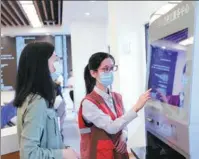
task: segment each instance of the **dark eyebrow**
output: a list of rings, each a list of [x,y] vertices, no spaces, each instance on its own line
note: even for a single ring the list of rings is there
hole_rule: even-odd
[[[105,65],[104,67],[109,67],[109,65]],[[110,65],[113,66],[115,65]]]

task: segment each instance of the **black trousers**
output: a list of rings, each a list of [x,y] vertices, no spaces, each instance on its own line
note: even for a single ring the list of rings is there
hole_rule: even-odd
[[[74,98],[73,91],[72,89],[69,93],[71,99],[74,103]]]

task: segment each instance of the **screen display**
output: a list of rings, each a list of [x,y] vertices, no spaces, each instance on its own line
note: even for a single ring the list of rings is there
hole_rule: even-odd
[[[184,97],[184,95],[183,88],[186,83],[186,47],[183,46],[184,41],[188,38],[188,29],[184,29],[168,36],[158,40],[152,43],[150,47],[151,51],[151,57],[149,75],[148,88],[152,88],[152,91],[151,95],[152,99],[159,100],[159,101],[167,103],[167,104],[179,107],[183,107]]]

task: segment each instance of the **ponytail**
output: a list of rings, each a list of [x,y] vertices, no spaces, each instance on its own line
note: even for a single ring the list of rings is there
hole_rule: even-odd
[[[86,94],[88,94],[92,92],[96,83],[96,79],[92,77],[90,73],[89,66],[87,65],[84,70],[84,77],[86,90]]]

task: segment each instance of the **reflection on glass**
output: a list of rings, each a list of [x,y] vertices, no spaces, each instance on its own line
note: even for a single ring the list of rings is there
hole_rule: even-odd
[[[153,99],[168,103],[168,104],[179,107],[183,107],[184,101],[184,91],[183,91],[185,86],[188,82],[188,78],[186,75],[187,66],[186,61],[186,46],[193,43],[193,38],[188,38],[188,29],[186,28],[156,41],[151,44],[151,53],[150,72],[148,86],[148,87],[153,89],[151,95]]]

